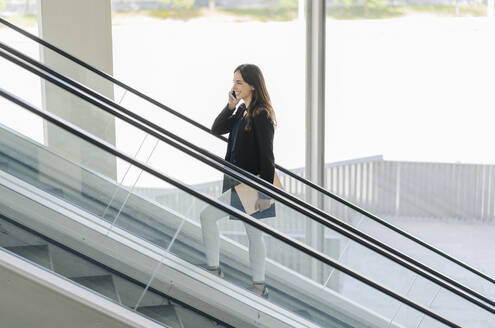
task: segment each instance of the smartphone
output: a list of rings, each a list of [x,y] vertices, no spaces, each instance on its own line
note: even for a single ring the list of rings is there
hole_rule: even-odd
[[[235,91],[232,91],[232,95],[234,99],[236,99],[236,95]]]

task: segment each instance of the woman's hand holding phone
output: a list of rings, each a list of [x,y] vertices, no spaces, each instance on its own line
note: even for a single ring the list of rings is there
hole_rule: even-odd
[[[236,106],[240,99],[237,98],[234,90],[232,89],[229,91],[228,104],[230,110],[234,110],[236,107]]]

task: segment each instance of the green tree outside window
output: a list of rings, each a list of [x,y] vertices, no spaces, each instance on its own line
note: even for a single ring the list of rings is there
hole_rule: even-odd
[[[365,17],[369,17],[369,12],[370,8],[382,8],[387,4],[387,0],[362,0],[362,2],[364,10],[364,15]],[[342,2],[350,6],[351,5],[356,3],[360,1],[361,0],[338,0],[336,1]]]
[[[190,9],[195,4],[195,0],[160,0],[161,3],[168,4],[172,4],[172,7],[175,9]]]

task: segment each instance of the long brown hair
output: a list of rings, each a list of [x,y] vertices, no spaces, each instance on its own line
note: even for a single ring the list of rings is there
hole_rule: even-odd
[[[245,130],[247,131],[251,130],[251,121],[254,116],[260,114],[263,110],[267,111],[268,116],[271,120],[275,128],[276,126],[276,118],[266,86],[263,75],[259,67],[253,64],[242,64],[235,69],[233,73],[239,71],[244,81],[248,84],[253,87],[251,102],[247,110]]]

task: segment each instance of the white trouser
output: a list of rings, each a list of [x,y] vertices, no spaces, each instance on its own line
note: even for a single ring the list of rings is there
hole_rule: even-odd
[[[204,243],[206,250],[207,265],[211,267],[215,267],[219,266],[220,240],[220,235],[217,223],[218,220],[228,217],[226,213],[213,206],[209,205],[200,213],[200,217],[202,228],[203,243]],[[252,273],[252,278],[253,282],[265,282],[265,271],[266,249],[262,231],[259,230],[245,223],[244,224],[249,242],[249,256]],[[226,191],[218,200],[225,204],[230,204],[231,191]]]

